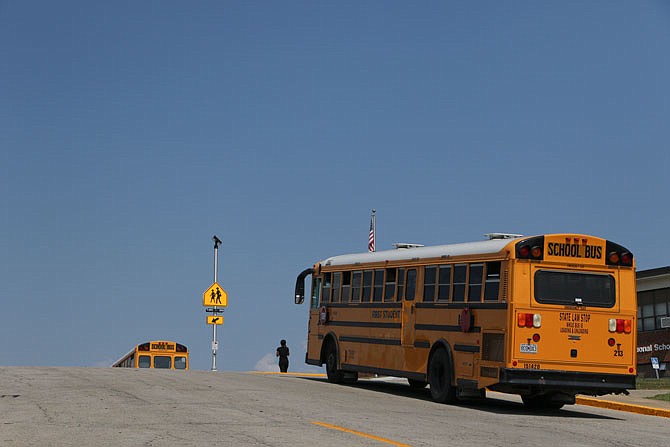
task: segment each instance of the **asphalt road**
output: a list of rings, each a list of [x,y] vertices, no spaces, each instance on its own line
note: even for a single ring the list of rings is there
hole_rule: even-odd
[[[427,390],[413,393],[405,383],[364,381],[354,386],[331,385],[320,378],[224,372],[77,368],[42,368],[0,367],[0,446],[204,446],[388,446],[539,446],[645,446],[667,445],[670,438],[670,423],[664,418],[578,405],[565,407],[557,412],[534,413],[525,409],[517,397],[497,394],[483,401],[465,403],[455,406],[437,404],[431,401]]]

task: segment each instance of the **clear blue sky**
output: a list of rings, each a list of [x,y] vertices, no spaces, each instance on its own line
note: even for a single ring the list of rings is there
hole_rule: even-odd
[[[391,248],[393,241],[433,244],[479,240],[485,232],[579,232],[607,237],[632,249],[640,269],[670,265],[668,236],[670,176],[670,4],[660,1],[469,2],[177,1],[0,1],[0,303],[0,365],[107,365],[138,343],[154,339],[173,339],[191,347],[193,369],[211,368],[211,333],[200,298],[213,281],[213,233],[221,238],[219,279],[230,295],[225,324],[220,333],[219,369],[250,370],[286,338],[292,353],[291,370],[303,369],[308,308],[292,304],[296,273],[327,256],[366,250],[370,210],[377,208],[377,249]]]

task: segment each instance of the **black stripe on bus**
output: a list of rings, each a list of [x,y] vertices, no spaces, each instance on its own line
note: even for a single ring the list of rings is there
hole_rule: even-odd
[[[479,353],[480,351],[480,347],[478,346],[468,345],[456,344],[454,345],[454,349],[455,351],[466,352]]]
[[[349,308],[353,309],[360,308],[401,308],[403,303],[399,302],[388,303],[380,302],[348,302],[346,303],[323,303],[328,308]]]
[[[453,309],[460,309],[464,308],[477,309],[508,309],[508,303],[492,302],[423,302],[419,302],[415,304],[417,308]]]
[[[446,325],[424,324],[415,324],[415,330],[439,331],[444,332],[462,332],[462,329],[460,325]],[[477,333],[481,332],[481,327],[474,326],[470,328],[468,332],[473,333]]]
[[[429,348],[431,347],[430,342],[426,341],[415,341],[414,343],[414,347],[417,348]]]
[[[336,326],[355,327],[376,328],[397,329],[401,328],[401,323],[393,323],[371,322],[345,321],[327,321],[326,325]]]
[[[376,338],[360,337],[344,336],[340,336],[338,341],[344,342],[348,342],[370,344],[376,344],[385,345],[400,346],[402,342],[398,339],[384,339]]]
[[[478,388],[478,383],[476,380],[464,379],[459,378],[458,380],[457,378],[457,385],[462,388],[466,389],[477,390]]]
[[[410,378],[410,379],[427,382],[427,378],[425,374],[396,370],[380,368],[365,366],[358,365],[348,364],[343,363],[341,366],[343,370],[377,374],[386,376]]]

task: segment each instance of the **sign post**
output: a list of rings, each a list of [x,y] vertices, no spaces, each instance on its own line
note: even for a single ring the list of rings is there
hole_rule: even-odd
[[[212,371],[216,371],[216,352],[219,348],[219,343],[216,337],[216,328],[218,324],[217,314],[219,310],[216,306],[220,306],[224,307],[228,305],[228,295],[224,289],[217,283],[219,266],[219,245],[221,245],[221,240],[215,235],[211,238],[214,243],[214,283],[207,289],[203,295],[202,300],[203,306],[211,305],[212,307],[211,311],[213,316],[212,331]],[[221,322],[223,322],[223,316],[221,316]],[[207,322],[209,324],[209,318]]]
[[[653,370],[654,369],[657,379],[658,380],[660,380],[659,373],[660,366],[658,357],[651,357],[651,362]]]

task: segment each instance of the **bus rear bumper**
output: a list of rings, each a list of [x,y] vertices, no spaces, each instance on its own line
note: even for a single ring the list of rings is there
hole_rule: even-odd
[[[562,392],[570,394],[580,394],[596,396],[615,393],[616,394],[623,393],[627,394],[627,389],[635,389],[635,375],[591,373],[548,370],[509,369],[501,369],[498,383],[489,387],[490,389],[509,393],[526,394],[532,394],[550,392]]]

